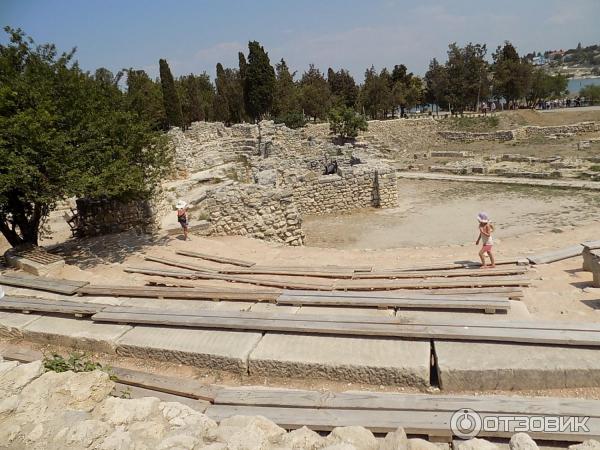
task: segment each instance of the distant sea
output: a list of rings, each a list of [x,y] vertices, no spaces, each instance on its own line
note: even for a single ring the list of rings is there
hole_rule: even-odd
[[[580,89],[586,86],[591,85],[600,85],[600,77],[596,77],[592,78],[569,79],[567,88],[570,94],[575,95],[579,93]]]

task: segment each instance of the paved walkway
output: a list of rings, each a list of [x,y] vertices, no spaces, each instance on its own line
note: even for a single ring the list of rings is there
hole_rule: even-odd
[[[395,173],[398,178],[407,179],[446,181],[456,181],[481,183],[502,184],[549,187],[594,190],[600,191],[600,182],[575,180],[550,180],[506,177],[457,175],[421,172],[405,172],[399,171]]]

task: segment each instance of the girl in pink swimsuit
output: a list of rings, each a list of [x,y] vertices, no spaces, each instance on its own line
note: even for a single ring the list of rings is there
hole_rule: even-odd
[[[481,268],[491,267],[490,268],[495,267],[495,260],[492,251],[493,243],[492,232],[494,231],[494,227],[490,222],[488,215],[482,212],[478,214],[477,218],[479,222],[479,235],[475,244],[479,246],[479,242],[482,241],[482,247],[479,252],[479,256],[481,261]],[[490,259],[490,265],[486,267],[485,256],[486,252]]]

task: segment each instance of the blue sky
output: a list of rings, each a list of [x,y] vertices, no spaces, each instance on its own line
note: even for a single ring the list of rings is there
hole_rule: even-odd
[[[348,68],[361,82],[364,69],[373,64],[377,68],[403,63],[413,72],[423,75],[432,56],[444,61],[448,43],[455,41],[461,44],[471,41],[487,43],[490,51],[507,39],[513,42],[520,53],[538,50],[575,47],[579,41],[584,45],[600,43],[600,0],[372,0],[319,0],[289,1],[283,0],[173,1],[135,0],[0,0],[0,24],[21,28],[39,43],[53,42],[62,50],[78,47],[77,59],[86,71],[104,67],[114,70],[131,67],[145,69],[152,77],[158,74],[158,58],[167,58],[175,76],[206,71],[213,77],[216,63],[221,62],[226,66],[237,66],[237,51],[247,52],[247,40],[257,40],[268,50],[272,63],[284,57],[291,68],[301,73],[312,63],[324,70],[329,66]],[[6,37],[3,32],[0,41],[5,43]]]

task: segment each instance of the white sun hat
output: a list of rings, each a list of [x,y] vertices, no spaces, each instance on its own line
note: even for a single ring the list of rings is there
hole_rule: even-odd
[[[178,209],[186,208],[187,204],[184,200],[180,200],[176,203],[175,207]]]

